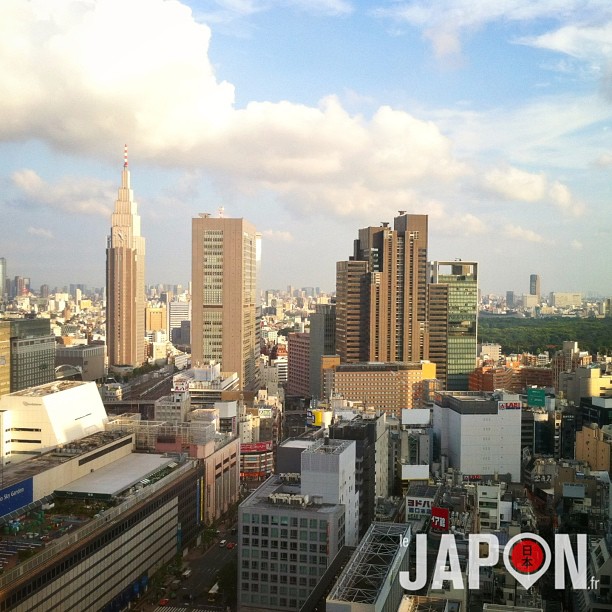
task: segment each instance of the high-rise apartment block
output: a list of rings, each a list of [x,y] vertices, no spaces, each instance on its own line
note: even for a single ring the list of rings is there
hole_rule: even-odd
[[[477,348],[478,296],[478,264],[474,262],[452,261],[437,261],[431,263],[431,275],[428,287],[427,311],[429,344],[429,359],[436,364],[438,377],[444,389],[451,390],[469,389],[469,376],[476,366]]]
[[[425,330],[427,267],[428,221],[427,215],[410,215],[400,210],[400,215],[394,219],[393,230],[387,222],[378,227],[368,227],[360,230],[354,245],[354,254],[350,261],[337,263],[337,350],[343,362],[359,361],[404,362],[417,361],[425,357],[427,352]]]
[[[106,270],[107,308],[106,314],[108,358],[110,366],[140,366],[145,359],[145,239],[141,235],[140,218],[130,185],[130,174],[128,166],[126,147],[122,176],[122,180],[111,221],[111,229],[106,250],[107,258]]]
[[[246,390],[257,390],[260,383],[258,364],[259,354],[256,325],[256,273],[259,236],[254,226],[243,219],[231,218],[212,218],[206,213],[192,220],[192,279],[193,287],[192,310],[192,363],[203,364],[214,360],[221,363],[223,371],[238,372],[241,387]]]

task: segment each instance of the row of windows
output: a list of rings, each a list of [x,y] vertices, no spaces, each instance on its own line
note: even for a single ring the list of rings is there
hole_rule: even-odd
[[[243,525],[250,524],[256,525],[260,523],[264,525],[275,525],[288,526],[289,524],[293,527],[297,527],[306,528],[327,530],[328,522],[324,520],[313,519],[283,516],[279,516],[263,514],[264,515],[245,513],[242,514],[242,521]]]

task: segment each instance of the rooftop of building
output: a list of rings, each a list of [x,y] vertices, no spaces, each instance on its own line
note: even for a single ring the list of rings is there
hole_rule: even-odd
[[[100,353],[100,354],[104,354],[105,350],[105,345],[101,344],[79,344],[75,345],[70,345],[66,346],[62,345],[58,345],[56,348],[56,353],[65,353],[90,352],[93,350]]]
[[[350,440],[342,440],[325,437],[324,439],[318,440],[309,446],[305,448],[304,453],[307,454],[333,454],[338,455],[345,451],[354,442]]]
[[[319,497],[301,494],[301,487],[299,482],[292,483],[282,475],[273,475],[248,496],[240,505],[240,509],[272,508],[277,507],[286,510],[301,510],[306,509],[325,514],[333,512],[342,507],[336,504],[323,503]]]
[[[68,443],[41,455],[15,464],[4,465],[2,476],[2,486],[6,488],[26,479],[42,473],[54,467],[74,458],[99,449],[108,444],[123,438],[127,438],[132,435],[121,431],[98,432],[74,442]]]
[[[177,466],[175,458],[157,454],[141,453],[133,453],[59,488],[54,493],[60,496],[72,497],[108,499],[116,497],[131,488],[137,489],[159,479],[163,474],[165,468],[173,468]]]
[[[434,499],[438,494],[440,487],[421,484],[411,484],[407,492],[407,496],[412,497],[416,497]]]
[[[389,363],[385,362],[366,362],[345,364],[341,364],[336,367],[336,372],[393,372],[413,370],[421,370],[424,363],[431,363],[427,361],[422,362],[393,362]]]
[[[30,570],[42,565],[51,557],[63,551],[120,516],[129,509],[140,503],[193,468],[194,463],[182,456],[163,457],[164,468],[160,468],[154,476],[139,479],[139,486],[131,487],[116,497],[63,497],[53,494],[32,503],[3,517],[3,535],[0,544],[0,588],[4,588],[22,575],[23,571],[21,565],[25,560]],[[134,454],[135,461],[130,472],[132,476],[137,477],[149,473],[151,465],[135,468],[136,464],[143,455]],[[93,480],[103,473],[102,468],[87,476]]]
[[[411,529],[409,525],[393,523],[373,523],[368,530],[328,596],[327,600],[336,601],[353,602],[363,604],[375,604],[387,580],[395,559],[398,555],[407,554],[407,548],[401,545],[402,539],[410,536]]]
[[[91,383],[80,381],[67,381],[55,381],[34,387],[27,388],[22,390],[11,393],[10,396],[35,397],[43,397],[88,384]]]

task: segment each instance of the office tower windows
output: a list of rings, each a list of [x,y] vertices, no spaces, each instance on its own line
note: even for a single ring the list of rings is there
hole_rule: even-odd
[[[253,225],[242,219],[212,218],[205,213],[192,220],[192,279],[193,287],[192,310],[192,363],[203,364],[213,360],[221,363],[224,372],[238,372],[241,387],[246,390],[257,390],[260,384],[259,367],[259,345],[257,341],[256,318],[256,278],[258,243],[260,238]]]

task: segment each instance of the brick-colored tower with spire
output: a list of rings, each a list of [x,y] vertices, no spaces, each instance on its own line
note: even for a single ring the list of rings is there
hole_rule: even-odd
[[[145,347],[144,343],[145,329],[144,321],[145,315],[145,240],[140,231],[140,218],[130,185],[130,178],[126,144],[124,152],[124,164],[122,174],[122,180],[111,221],[111,229],[107,244],[106,255],[107,308],[106,331],[109,366],[118,366],[122,365],[139,366],[145,361]]]

